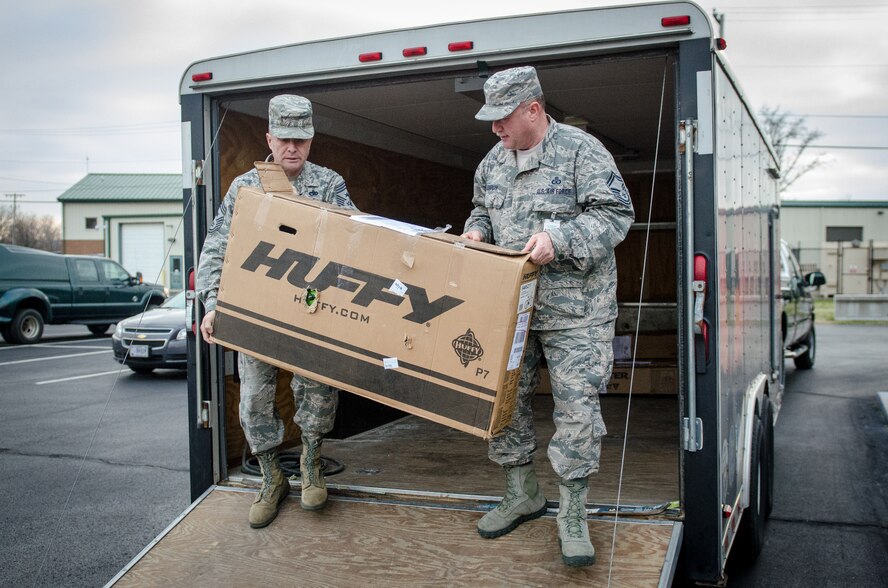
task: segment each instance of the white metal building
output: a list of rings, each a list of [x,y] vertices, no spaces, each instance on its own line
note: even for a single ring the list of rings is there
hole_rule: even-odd
[[[821,270],[827,276],[827,284],[821,288],[821,293],[826,295],[843,294],[888,294],[888,201],[802,201],[784,200],[781,204],[780,230],[782,236],[796,253],[804,271]]]
[[[185,229],[181,226],[182,210],[182,182],[180,174],[89,174],[57,198],[62,204],[62,249],[64,253],[75,254],[100,255],[116,260],[133,275],[140,271],[145,281],[162,284],[174,292],[184,288],[183,243]]]

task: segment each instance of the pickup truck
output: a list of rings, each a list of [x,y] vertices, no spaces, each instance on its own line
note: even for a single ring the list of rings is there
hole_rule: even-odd
[[[30,344],[38,342],[42,336],[45,324],[85,324],[93,334],[105,333],[111,324],[163,302],[168,294],[162,285],[143,283],[141,273],[131,276],[120,264],[108,259],[88,256],[62,255],[9,244],[0,244],[0,334],[9,343]]]
[[[780,246],[781,268],[780,274],[782,307],[781,327],[786,358],[792,358],[796,369],[809,369],[813,367],[816,353],[815,313],[811,289],[826,284],[825,275],[819,271],[810,272],[803,275],[799,263],[786,241],[781,240]]]

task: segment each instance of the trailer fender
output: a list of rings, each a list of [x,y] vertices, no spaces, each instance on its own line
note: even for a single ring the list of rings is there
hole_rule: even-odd
[[[740,501],[740,507],[744,510],[749,506],[750,500],[751,466],[752,459],[754,424],[759,417],[758,411],[764,397],[769,377],[765,374],[759,374],[748,387],[744,397],[742,445],[742,483]]]

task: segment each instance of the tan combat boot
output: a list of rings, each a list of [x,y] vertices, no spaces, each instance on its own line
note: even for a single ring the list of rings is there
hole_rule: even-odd
[[[595,564],[595,550],[591,543],[588,530],[587,517],[585,506],[588,489],[588,478],[581,478],[572,480],[562,479],[559,485],[560,505],[557,521],[559,538],[563,561],[567,566],[589,566]]]
[[[276,448],[268,451],[256,453],[263,476],[262,486],[256,499],[250,508],[249,517],[249,523],[252,528],[263,528],[270,524],[276,517],[281,503],[289,493],[290,489],[289,482],[281,469]]]
[[[521,466],[505,466],[507,486],[505,495],[500,503],[496,507],[481,518],[476,526],[480,536],[486,538],[494,538],[507,534],[524,522],[541,517],[546,511],[546,500],[538,485],[533,464],[529,463]]]
[[[301,491],[301,505],[304,510],[314,511],[322,509],[326,505],[327,497],[327,491],[321,465],[321,451],[322,439],[311,441],[303,436],[302,441],[302,451],[300,461]]]

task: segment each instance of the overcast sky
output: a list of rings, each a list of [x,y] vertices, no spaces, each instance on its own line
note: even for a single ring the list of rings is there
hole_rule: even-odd
[[[615,4],[620,2],[550,0],[538,1],[358,2],[343,0],[307,4],[290,0],[231,1],[151,0],[35,0],[7,3],[0,27],[0,79],[4,80],[0,106],[0,204],[12,204],[9,194],[25,195],[17,199],[24,212],[60,216],[60,206],[54,199],[88,173],[177,173],[181,172],[178,90],[181,75],[190,63],[204,58],[317,39],[452,21]],[[833,0],[730,0],[698,3],[710,16],[714,8],[725,14],[726,55],[753,107],[776,106],[806,117],[808,126],[824,132],[811,154],[824,156],[826,163],[794,184],[783,197],[797,199],[888,199],[888,34],[888,0],[849,0],[843,5]]]

